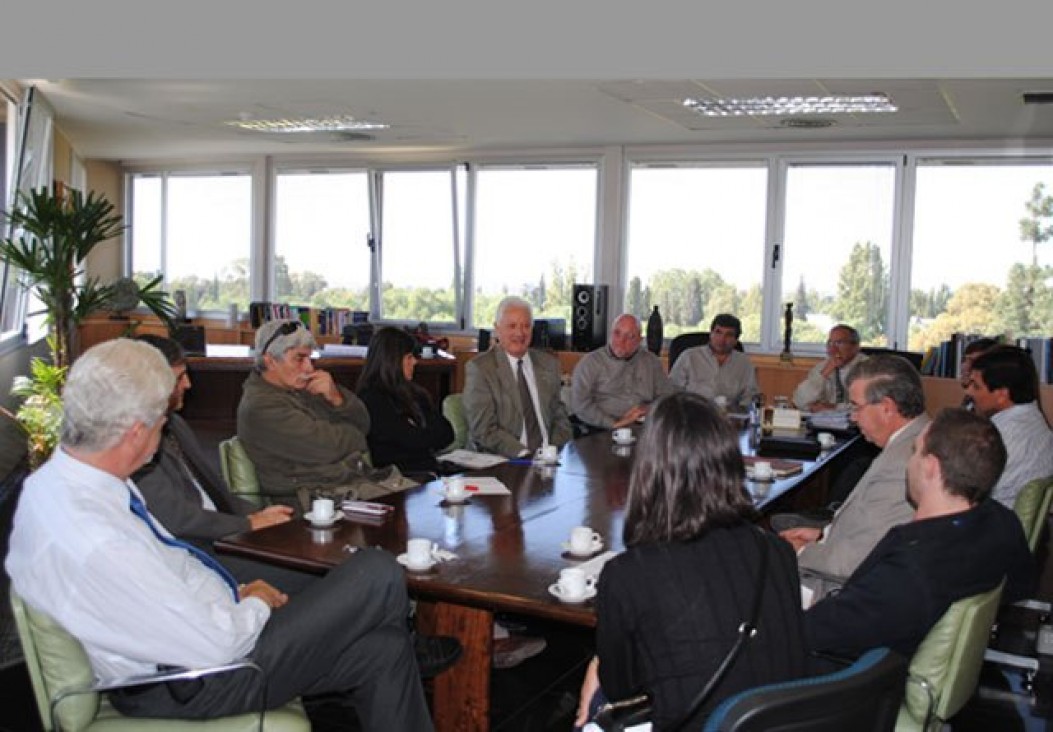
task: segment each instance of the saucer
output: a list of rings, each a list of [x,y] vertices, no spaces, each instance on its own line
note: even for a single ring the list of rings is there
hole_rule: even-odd
[[[588,551],[585,553],[580,554],[573,552],[569,541],[563,541],[561,544],[567,555],[573,558],[586,558],[594,555],[603,549],[603,544],[602,540],[595,540],[592,544]]]
[[[612,437],[613,442],[618,445],[623,446],[631,445],[636,442],[636,435],[630,435],[629,439],[623,440],[616,439]]]
[[[562,602],[570,604],[579,604],[595,597],[597,591],[595,586],[588,587],[585,593],[582,597],[573,599],[565,597],[562,593],[558,583],[554,583],[548,587],[548,592]]]
[[[433,558],[427,566],[411,566],[408,561],[408,556],[405,552],[396,557],[397,562],[413,572],[426,572],[431,570],[439,561]]]
[[[344,513],[338,509],[330,519],[326,520],[316,520],[313,516],[313,512],[308,512],[304,514],[304,518],[313,526],[317,528],[327,528],[332,526],[337,522],[345,518]]]
[[[452,505],[456,505],[466,503],[470,499],[470,495],[468,492],[464,492],[461,496],[456,498],[452,497],[444,490],[439,492],[445,502]]]

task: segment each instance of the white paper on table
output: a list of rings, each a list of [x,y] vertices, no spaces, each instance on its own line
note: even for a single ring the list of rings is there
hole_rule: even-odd
[[[465,478],[466,488],[470,495],[496,495],[500,496],[511,495],[511,491],[503,482],[496,478],[490,477],[480,477],[472,476]]]
[[[437,456],[441,461],[453,463],[469,469],[482,469],[490,467],[506,462],[508,459],[502,456],[485,453],[476,452],[463,449],[457,449],[450,452]]]

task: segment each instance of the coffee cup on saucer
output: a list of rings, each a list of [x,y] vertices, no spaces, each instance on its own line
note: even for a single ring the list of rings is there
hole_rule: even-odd
[[[590,554],[597,550],[598,547],[602,545],[602,538],[600,534],[587,526],[578,526],[571,530],[570,538],[568,547],[571,554],[582,556]]]
[[[627,427],[613,429],[612,434],[614,441],[623,444],[631,442],[633,437],[631,429]]]
[[[560,596],[569,601],[578,601],[584,599],[594,584],[594,580],[588,577],[583,569],[576,567],[561,569],[557,585]]]
[[[434,562],[433,553],[434,545],[431,540],[423,538],[414,538],[407,541],[406,564],[410,569],[419,570],[425,570],[430,568]]]
[[[548,464],[555,463],[558,458],[558,447],[555,445],[545,444],[538,448],[533,459],[537,462],[544,464]]]
[[[429,345],[424,345],[421,350],[421,358],[425,359],[429,359],[433,358],[435,354],[434,347]]]
[[[444,491],[446,500],[452,503],[457,503],[462,502],[467,499],[468,495],[466,482],[464,476],[456,476],[445,479]]]
[[[821,432],[817,434],[817,440],[821,448],[825,450],[832,448],[837,440],[832,433],[826,432]]]
[[[311,516],[313,520],[320,523],[330,521],[335,517],[335,505],[333,500],[328,498],[318,498],[313,500],[312,505]]]
[[[754,480],[764,481],[768,481],[772,480],[774,475],[772,466],[770,462],[762,461],[758,461],[753,464],[753,476]]]

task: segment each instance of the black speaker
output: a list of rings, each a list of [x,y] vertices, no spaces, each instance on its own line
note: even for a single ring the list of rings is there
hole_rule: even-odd
[[[608,300],[608,285],[573,284],[572,320],[572,346],[575,351],[590,351],[605,345],[607,340]]]
[[[478,353],[484,353],[490,349],[491,339],[491,331],[487,329],[480,329],[479,332],[477,346]]]

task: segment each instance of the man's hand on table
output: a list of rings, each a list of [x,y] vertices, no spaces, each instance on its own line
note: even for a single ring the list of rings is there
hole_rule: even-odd
[[[615,429],[632,425],[647,414],[648,406],[644,404],[640,404],[633,407],[629,410],[611,426]]]
[[[250,527],[252,531],[287,522],[292,518],[293,510],[291,507],[283,505],[272,505],[249,515]]]

